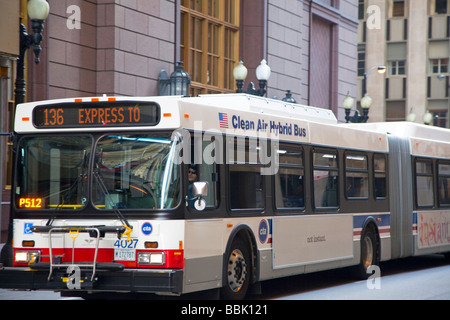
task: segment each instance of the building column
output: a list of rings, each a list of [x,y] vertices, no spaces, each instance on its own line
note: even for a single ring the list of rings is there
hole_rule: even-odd
[[[427,68],[428,64],[427,59],[427,42],[428,18],[427,14],[428,10],[428,1],[409,1],[408,14],[408,35],[415,35],[408,37],[407,52],[407,84],[406,115],[411,111],[416,114],[416,121],[421,123],[427,108]]]
[[[388,17],[387,13],[388,7],[388,1],[382,0],[369,0],[368,3],[366,39],[366,73],[371,67],[384,65],[386,60],[386,22]],[[378,73],[374,70],[367,78],[367,93],[373,100],[369,114],[369,122],[380,122],[385,120],[386,111],[385,94],[385,76]]]

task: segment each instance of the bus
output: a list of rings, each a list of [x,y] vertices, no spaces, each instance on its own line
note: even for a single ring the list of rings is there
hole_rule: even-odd
[[[243,299],[248,292],[257,293],[265,280],[336,268],[351,267],[359,278],[368,278],[381,261],[431,253],[442,253],[448,257],[450,250],[450,141],[450,130],[410,123],[343,124],[328,110],[243,94],[222,94],[193,97],[100,97],[52,100],[26,103],[17,106],[13,133],[14,165],[8,240],[1,253],[0,288],[56,291],[65,296],[93,297],[98,293],[149,293],[175,296],[207,290],[218,293],[221,299]]]

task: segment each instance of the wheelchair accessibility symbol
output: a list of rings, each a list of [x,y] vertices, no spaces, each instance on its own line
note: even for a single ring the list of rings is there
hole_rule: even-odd
[[[33,223],[25,223],[24,226],[24,234],[33,234],[32,230],[30,229],[33,227]]]

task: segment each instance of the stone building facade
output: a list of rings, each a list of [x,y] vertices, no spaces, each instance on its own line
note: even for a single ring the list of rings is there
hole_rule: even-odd
[[[358,99],[361,99],[363,74],[374,66],[383,65],[387,66],[387,73],[382,77],[374,72],[367,77],[367,92],[373,99],[373,103],[370,113],[372,121],[403,121],[408,119],[420,123],[424,123],[424,115],[429,111],[433,116],[433,123],[439,126],[449,128],[449,99],[450,17],[450,0],[428,0],[424,1],[406,0],[359,0],[358,59]]]
[[[81,97],[102,95],[151,96],[158,94],[158,78],[161,70],[173,72],[177,61],[184,61],[186,71],[192,76],[191,94],[235,92],[232,70],[241,57],[250,72],[245,87],[251,80],[257,85],[255,70],[262,59],[266,59],[272,71],[267,90],[267,96],[282,98],[289,89],[298,103],[330,109],[343,121],[344,117],[342,102],[347,92],[356,97],[358,16],[358,3],[352,0],[90,0],[47,0],[50,6],[50,14],[45,23],[40,64],[34,65],[31,49],[27,54],[27,101],[73,97]],[[0,28],[2,41],[0,49],[0,96],[1,132],[13,131],[10,120],[14,112],[14,81],[17,55],[19,18],[27,25],[26,0],[1,0],[0,21],[7,26]],[[8,224],[9,198],[12,182],[7,172],[10,167],[11,152],[6,138],[2,136],[1,141],[1,165],[0,185],[3,192],[0,209],[2,236],[0,243],[5,241],[5,230]]]

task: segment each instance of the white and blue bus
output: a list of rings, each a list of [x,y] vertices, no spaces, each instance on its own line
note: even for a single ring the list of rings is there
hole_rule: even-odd
[[[61,291],[64,295],[90,298],[94,293],[126,292],[174,295],[216,289],[222,299],[242,299],[250,289],[256,292],[264,280],[329,269],[353,266],[359,277],[369,277],[368,268],[390,259],[432,253],[448,254],[450,250],[450,190],[450,131],[411,123],[391,123],[350,125],[339,124],[332,111],[241,94],[191,97],[107,97],[68,99],[27,103],[17,106],[14,133],[14,178],[8,242],[1,252],[0,288]]]

